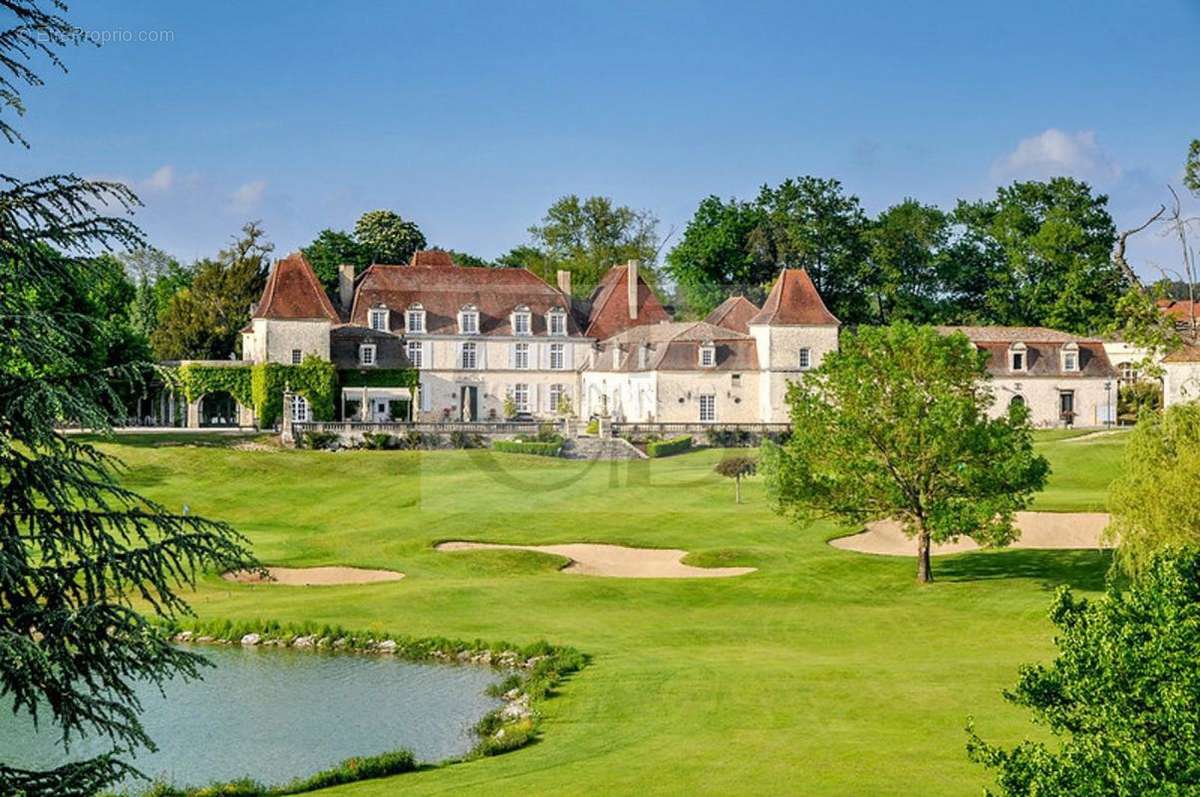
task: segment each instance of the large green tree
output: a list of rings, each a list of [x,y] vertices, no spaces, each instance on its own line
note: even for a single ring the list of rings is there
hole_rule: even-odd
[[[227,359],[240,348],[240,331],[249,319],[251,306],[260,299],[270,264],[269,258],[273,248],[258,222],[248,222],[228,249],[220,251],[216,259],[199,261],[195,266],[191,285],[174,295],[159,320],[159,324],[152,337],[154,352],[162,359]]]
[[[135,286],[135,291],[130,310],[130,322],[134,329],[148,339],[157,328],[159,318],[166,309],[174,295],[191,284],[193,276],[192,269],[179,263],[177,259],[158,249],[151,247],[144,247],[137,250],[122,253],[117,256]]]
[[[136,379],[147,363],[97,368],[94,341],[106,335],[105,321],[89,310],[110,300],[113,288],[98,256],[107,249],[143,246],[141,233],[120,211],[132,211],[138,199],[123,185],[58,175],[26,181],[0,176],[0,609],[0,693],[13,710],[58,728],[64,743],[83,734],[112,741],[110,752],[43,771],[13,766],[0,750],[0,794],[28,797],[91,797],[133,771],[121,755],[151,743],[139,721],[136,684],[196,675],[203,659],[173,646],[164,628],[150,617],[170,618],[188,609],[176,590],[206,567],[252,566],[233,529],[151,503],[117,484],[117,463],[103,451],[58,431],[65,424],[108,430],[117,398],[113,383],[123,378]],[[4,0],[0,5],[0,107],[21,109],[20,90],[42,82],[31,64],[83,39],[83,33],[59,14],[60,4],[47,11],[34,0]],[[22,140],[7,120],[0,127],[8,141]],[[45,302],[56,295],[72,301]]]
[[[733,199],[724,201],[714,195],[703,199],[688,224],[680,241],[666,257],[666,272],[675,283],[689,314],[701,318],[731,294],[739,293],[759,304],[765,296],[765,290],[779,273],[775,264],[758,256],[751,244],[752,237],[765,221],[765,214],[758,205]]]
[[[780,268],[805,268],[829,309],[845,323],[853,324],[874,320],[870,305],[872,279],[865,234],[867,219],[856,196],[846,193],[838,180],[805,176],[786,180],[777,187],[762,186],[756,202],[765,218],[753,235],[751,243],[757,260],[770,264],[777,272]]]
[[[961,333],[945,336],[930,328],[901,323],[886,327],[862,327],[843,336],[839,350],[826,355],[822,364],[788,389],[792,434],[784,445],[764,445],[763,469],[776,510],[806,522],[822,516],[853,522],[886,519],[898,520],[907,536],[917,538],[918,581],[931,582],[930,545],[967,536],[984,545],[1004,545],[1016,536],[1012,516],[1043,486],[1049,465],[1033,449],[1031,431],[1024,407],[1010,407],[1007,415],[992,419],[987,412],[994,398],[987,384],[986,358]]]
[[[870,269],[868,281],[872,295],[873,310],[879,322],[908,321],[915,323],[945,323],[953,311],[948,305],[944,286],[948,271],[952,269],[951,228],[948,214],[936,207],[908,199],[879,213],[864,232]]]
[[[1165,551],[1148,560],[1145,572],[1124,591],[1111,579],[1105,596],[1095,601],[1077,599],[1065,588],[1058,593],[1050,611],[1057,655],[1050,664],[1025,665],[1015,689],[1004,694],[1008,702],[1032,711],[1036,723],[1054,736],[1053,743],[1026,740],[1009,749],[983,741],[969,723],[969,758],[995,771],[1000,794],[1021,797],[1058,794],[1067,797],[1173,795],[1200,794],[1200,553],[1191,548]]]
[[[407,264],[413,253],[424,248],[427,239],[415,223],[404,219],[398,214],[389,210],[375,210],[364,213],[356,223],[354,233],[355,240],[363,247],[372,261],[383,264]]]
[[[1110,259],[1117,234],[1104,195],[1095,195],[1086,183],[1061,176],[1047,181],[1018,182],[998,189],[995,199],[959,203],[953,215],[955,223],[961,227],[960,252],[976,264],[972,273],[960,274],[965,283],[948,287],[976,311],[976,323],[1049,327],[1081,333],[1095,332],[1108,328],[1116,317],[1116,304],[1126,287],[1120,268]]]
[[[658,246],[657,219],[651,212],[617,205],[609,197],[593,196],[583,199],[573,194],[559,198],[551,205],[540,223],[529,228],[535,248],[543,255],[540,260],[532,258],[525,262],[540,266],[544,271],[538,275],[553,283],[556,270],[569,270],[572,274],[572,289],[576,294],[586,295],[612,266],[634,259],[641,262],[643,274],[651,284],[656,282],[656,262]]]
[[[312,266],[318,279],[329,294],[333,297],[337,293],[339,267],[344,264],[354,265],[359,273],[372,263],[372,248],[360,243],[355,237],[346,232],[324,229],[318,235],[302,252]]]

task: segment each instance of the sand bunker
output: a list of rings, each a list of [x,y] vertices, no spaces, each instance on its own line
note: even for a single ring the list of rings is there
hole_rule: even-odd
[[[738,576],[753,572],[757,568],[737,567],[703,568],[682,564],[681,559],[688,552],[677,549],[661,549],[635,548],[615,545],[579,543],[537,546],[463,542],[445,542],[435,546],[438,551],[455,551],[489,549],[516,549],[552,554],[568,558],[571,562],[560,572],[582,575],[634,578],[706,578]]]
[[[1019,539],[1007,547],[1033,549],[1095,549],[1108,546],[1101,544],[1101,535],[1109,520],[1108,513],[1079,513],[1017,512],[1015,522],[1021,533]],[[831,546],[863,553],[902,556],[915,556],[917,543],[904,535],[897,521],[879,521],[867,524],[865,532],[829,541]],[[970,539],[962,536],[957,542],[932,546],[932,555],[938,555],[977,550],[981,547]]]
[[[265,583],[300,586],[358,584],[400,580],[405,574],[395,571],[364,569],[340,566],[321,566],[306,568],[266,567],[269,578],[264,578],[258,573],[247,571],[228,572],[222,575],[224,579],[241,583]]]

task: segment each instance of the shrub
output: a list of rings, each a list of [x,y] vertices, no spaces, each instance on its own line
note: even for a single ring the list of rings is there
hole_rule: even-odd
[[[520,453],[541,456],[556,457],[560,455],[563,444],[561,439],[555,442],[533,442],[514,440],[495,440],[492,445],[493,450],[508,453]]]
[[[543,423],[539,425],[536,437],[536,442],[561,442],[562,439],[560,434],[558,434],[556,425],[552,423]]]
[[[400,441],[393,435],[386,433],[363,433],[362,447],[369,450],[393,450],[400,447]]]
[[[748,447],[753,446],[755,441],[752,433],[746,430],[727,430],[707,429],[706,438],[709,445],[713,447],[727,448]]]
[[[669,456],[688,450],[692,447],[692,438],[688,435],[683,435],[666,441],[658,442],[651,442],[646,445],[646,452],[649,457],[653,458]]]
[[[315,450],[335,450],[338,446],[339,438],[337,434],[333,432],[319,431],[312,431],[303,433],[297,437],[296,443],[298,447]]]
[[[450,445],[456,449],[467,449],[476,447],[475,442],[479,436],[470,434],[466,432],[455,430],[450,433]]]
[[[590,435],[596,435],[599,431],[599,420],[594,418],[589,420],[586,426],[585,432]]]

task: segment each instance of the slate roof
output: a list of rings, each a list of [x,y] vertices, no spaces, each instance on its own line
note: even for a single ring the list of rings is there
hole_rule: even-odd
[[[731,296],[715,308],[704,320],[708,323],[743,333],[748,333],[748,326],[749,320],[759,313],[759,308],[743,296]]]
[[[594,370],[610,372],[672,371],[750,371],[758,368],[755,340],[748,335],[702,321],[698,322],[670,322],[632,327],[604,341],[599,345]],[[700,347],[709,341],[715,346],[715,365],[710,367],[699,366]],[[620,350],[619,364],[614,367],[612,350],[618,346]],[[640,348],[646,351],[644,360],[637,355]]]
[[[341,320],[302,252],[295,252],[275,263],[268,276],[261,299],[256,306],[251,317],[299,320],[306,319],[326,319],[336,323]]]
[[[632,320],[629,315],[628,296],[628,269],[626,265],[613,266],[604,276],[591,295],[589,302],[588,322],[585,335],[601,339],[607,338],[627,328],[670,321],[670,316],[639,272],[637,289],[638,317]]]
[[[761,309],[747,322],[752,325],[797,325],[801,326],[830,325],[840,325],[840,321],[828,310],[805,269],[785,269],[781,273]]]

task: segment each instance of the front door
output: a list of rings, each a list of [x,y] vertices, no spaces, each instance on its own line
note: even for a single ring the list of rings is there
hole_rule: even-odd
[[[389,412],[389,400],[377,398],[373,400],[373,421],[379,423],[390,421]]]
[[[1063,391],[1059,393],[1060,403],[1060,417],[1065,423],[1069,425],[1073,423],[1075,416],[1075,404],[1074,400],[1075,396],[1073,391]]]
[[[460,420],[470,422],[478,420],[478,388],[474,386],[464,386],[461,388],[460,415]]]

